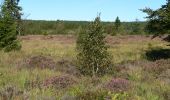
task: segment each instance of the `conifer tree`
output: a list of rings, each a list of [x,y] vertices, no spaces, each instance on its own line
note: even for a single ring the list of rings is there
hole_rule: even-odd
[[[146,18],[148,19],[148,23],[146,27],[146,29],[149,33],[153,33],[157,35],[155,36],[162,34],[162,33],[166,34],[170,34],[170,0],[167,0],[167,2],[164,6],[163,4],[162,7],[156,10],[153,10],[149,8],[141,9],[142,12],[143,10],[143,12],[148,14],[148,16]]]
[[[118,31],[121,25],[121,22],[118,16],[115,21],[115,30]]]
[[[95,21],[90,24],[89,26],[89,30],[87,31],[83,31],[83,32],[79,34],[79,36],[77,40],[77,46],[78,56],[77,54],[78,65],[81,72],[82,73],[85,75],[96,76],[94,75],[99,75],[99,76],[109,72],[110,71],[111,71],[112,66],[111,62],[111,58],[107,50],[108,48],[108,46],[106,45],[104,40],[106,36],[105,36],[102,25],[100,21],[100,16],[99,16],[97,17],[96,17]]]
[[[1,14],[0,21],[0,49],[2,49],[7,52],[14,50],[18,50],[22,47],[21,46],[18,40],[17,41],[17,36],[19,33],[19,20],[21,19],[21,15],[20,10],[21,12],[21,7],[18,6],[18,2],[20,1],[16,0],[4,0],[4,2],[1,8],[1,12],[0,16]]]

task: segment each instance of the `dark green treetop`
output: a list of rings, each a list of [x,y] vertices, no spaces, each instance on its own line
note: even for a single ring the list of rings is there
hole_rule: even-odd
[[[148,14],[148,16],[146,18],[148,19],[148,23],[146,27],[146,30],[151,33],[153,33],[157,35],[162,34],[170,34],[170,0],[167,0],[167,2],[164,6],[163,4],[162,7],[156,10],[153,10],[149,8],[141,9],[142,12],[143,10],[143,12]]]
[[[18,0],[4,0],[4,2],[2,6],[1,7],[1,11],[0,16],[1,14],[0,21],[0,49],[3,49],[8,52],[14,50],[18,50],[22,47],[21,46],[18,40],[17,41],[17,36],[19,33],[19,26],[18,22],[21,18],[21,12],[20,14],[21,9],[22,8],[18,6]]]
[[[119,30],[120,26],[121,26],[121,22],[118,16],[115,21],[115,29],[118,30]]]

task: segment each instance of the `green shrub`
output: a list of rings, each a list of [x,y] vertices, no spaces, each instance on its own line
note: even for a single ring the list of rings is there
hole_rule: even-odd
[[[100,21],[100,17],[97,17],[94,22],[93,22],[89,25],[89,29],[86,33],[85,31],[80,34],[79,35],[77,42],[77,46],[78,56],[77,54],[78,65],[81,72],[85,75],[95,76],[96,75],[102,75],[106,73],[111,70],[112,65],[111,60],[111,58],[107,50],[109,48],[106,45],[104,40],[106,36],[105,37],[104,32]]]

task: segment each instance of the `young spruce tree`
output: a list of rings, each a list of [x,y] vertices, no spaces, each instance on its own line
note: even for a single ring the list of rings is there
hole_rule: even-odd
[[[89,26],[89,30],[87,31],[83,31],[83,32],[79,34],[79,36],[77,40],[77,44],[78,56],[77,54],[78,65],[81,72],[82,73],[85,75],[96,76],[96,75],[99,76],[103,75],[108,72],[111,71],[112,67],[111,58],[107,50],[108,49],[108,45],[107,47],[104,40],[105,38],[106,37],[104,33],[103,28],[100,21],[100,16],[99,16],[97,17],[96,17],[95,21],[90,24]]]
[[[119,33],[120,31],[121,22],[118,16],[117,16],[114,23],[114,30],[112,34],[113,35],[115,35]]]
[[[18,6],[18,2],[20,1],[16,0],[4,0],[4,2],[1,8],[0,16],[1,14],[0,21],[0,49],[2,49],[7,52],[14,50],[20,50],[21,46],[18,40],[17,41],[17,36],[19,32],[19,26],[18,22],[21,17],[21,12],[20,14],[21,9],[22,8]]]
[[[119,29],[121,25],[121,21],[120,21],[119,17],[116,17],[115,24],[115,30],[118,31],[119,31]]]

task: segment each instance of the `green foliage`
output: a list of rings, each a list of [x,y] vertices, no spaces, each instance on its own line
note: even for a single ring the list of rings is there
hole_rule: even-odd
[[[88,91],[84,92],[76,97],[78,98],[76,99],[81,100],[105,100],[106,95],[107,97],[107,92],[103,91],[98,91],[100,90],[96,91]]]
[[[115,35],[117,34],[114,34],[114,27],[113,23],[108,23],[108,24],[104,26],[105,25],[103,25],[106,33],[108,34]]]
[[[108,45],[107,47],[104,40],[106,36],[105,37],[104,32],[102,26],[100,22],[100,17],[97,17],[94,22],[93,22],[89,25],[89,29],[86,33],[85,31],[79,35],[77,42],[77,46],[78,56],[77,54],[78,64],[79,68],[83,74],[92,76],[97,75],[102,75],[106,73],[110,70],[111,70],[112,65],[111,63],[111,59],[108,52],[107,53]]]
[[[140,24],[138,19],[137,18],[133,25],[131,34],[142,34],[141,31],[141,29]]]
[[[136,92],[139,97],[141,97],[142,100],[164,100],[161,96],[163,95],[159,95],[155,92],[157,91],[154,91],[153,86],[155,86],[156,87],[155,85],[151,86],[150,86],[146,84],[137,84]],[[157,87],[158,88],[158,85]]]
[[[121,93],[113,93],[109,92],[108,94],[110,98],[111,96],[111,100],[129,100],[129,96],[128,93],[125,92]]]
[[[24,20],[21,27],[22,33],[21,35],[27,35],[31,34],[35,35],[39,34],[42,35],[46,34],[50,35],[59,34],[74,34],[79,33],[79,29],[84,28],[82,29],[86,29],[87,25],[88,27],[88,22],[71,21],[64,21],[60,20],[56,21],[42,21],[28,20]]]
[[[118,31],[121,25],[121,22],[118,16],[115,21],[115,29]]]
[[[79,33],[81,29],[88,30],[88,25],[89,27],[90,22],[82,21],[64,21],[60,20],[56,21],[46,21],[28,20],[24,20],[23,22],[22,20],[21,31],[21,35],[42,35],[46,34],[50,35],[63,34],[77,34]],[[119,30],[118,34],[114,28],[114,22],[101,22],[105,33],[113,35],[117,35],[121,34],[122,35],[126,35],[131,34],[134,29],[135,28],[136,28],[135,22],[121,22],[121,25],[119,29]],[[139,26],[141,32],[138,34],[147,34],[144,29],[146,22],[140,22],[142,21],[138,22]],[[139,33],[135,33],[133,34],[137,34]]]
[[[114,57],[113,61],[117,64],[119,64],[115,66],[120,67],[119,76],[107,75],[107,74],[101,77],[97,77],[97,80],[95,77],[83,76],[84,75],[76,76],[72,76],[72,72],[71,74],[68,73],[69,76],[76,80],[76,84],[72,85],[67,88],[61,89],[56,89],[55,87],[51,87],[47,88],[42,85],[45,80],[51,77],[65,75],[70,67],[69,63],[66,70],[62,65],[58,65],[56,70],[45,69],[33,68],[31,69],[25,66],[24,65],[25,61],[36,55],[49,56],[53,56],[56,62],[66,58],[70,59],[74,62],[76,54],[74,50],[75,48],[74,43],[62,42],[69,36],[63,36],[65,39],[61,38],[62,44],[59,40],[54,43],[54,39],[48,39],[41,41],[36,41],[37,37],[24,36],[22,44],[25,47],[21,50],[23,51],[6,53],[0,50],[0,95],[3,94],[7,96],[11,97],[6,90],[10,86],[12,86],[14,91],[12,97],[16,100],[28,100],[26,99],[35,100],[73,100],[79,97],[85,98],[93,98],[88,100],[99,100],[104,98],[104,100],[111,100],[117,98],[114,100],[157,100],[155,99],[162,100],[170,100],[169,72],[167,68],[169,67],[169,60],[154,62],[146,61],[142,61],[146,59],[140,56],[144,54],[148,48],[148,43],[150,43],[151,47],[156,47],[158,46],[164,48],[170,48],[163,45],[165,42],[158,40],[149,40],[145,41],[141,40],[142,41],[135,41],[144,37],[139,36],[138,38],[134,37],[132,41],[121,42],[117,44],[110,44],[115,47],[109,49]],[[121,78],[130,80],[130,86],[131,86],[129,90],[125,92],[110,92],[103,87],[113,78]],[[165,67],[167,66],[166,70],[155,76],[153,67],[161,67]],[[117,41],[123,37],[124,39],[119,41],[123,41],[133,37],[125,36],[115,37]],[[143,69],[144,66],[149,67],[149,69]],[[58,70],[58,68],[62,68],[63,71]],[[28,37],[30,38],[28,43]],[[81,100],[80,98],[76,100]]]
[[[84,92],[77,96],[77,99],[80,100],[129,100],[130,98],[131,97],[127,94],[129,93],[124,92],[120,93],[115,93],[99,90],[95,90],[97,91],[88,91]]]
[[[167,3],[160,8],[156,10],[155,11],[149,8],[142,9],[141,11],[143,11],[143,12],[148,14],[148,16],[146,18],[148,19],[148,23],[146,27],[146,30],[151,33],[159,34],[162,33],[166,34],[166,33],[170,34],[170,0],[167,0]]]
[[[118,34],[120,31],[121,26],[121,22],[119,18],[120,17],[117,17],[114,24],[114,28],[113,35]]]
[[[20,10],[18,6],[16,5],[18,4],[17,1],[13,1],[13,2],[9,0],[5,0],[4,3],[1,8],[0,26],[0,48],[3,49],[8,52],[14,50],[19,50],[21,48],[21,44],[20,46],[18,39],[17,41],[17,36],[19,32],[18,27],[18,22],[17,22],[19,18],[19,12]]]

